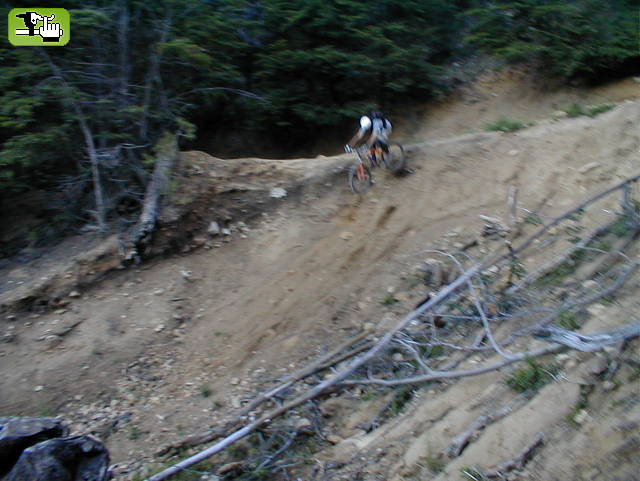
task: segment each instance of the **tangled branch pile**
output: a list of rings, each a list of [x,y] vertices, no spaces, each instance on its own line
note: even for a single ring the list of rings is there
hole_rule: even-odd
[[[315,401],[318,397],[339,389],[387,389],[401,385],[418,386],[426,383],[487,373],[519,361],[531,362],[534,358],[568,348],[584,351],[593,351],[640,335],[640,320],[629,319],[629,324],[617,329],[586,334],[577,333],[588,314],[587,310],[594,302],[612,300],[638,268],[636,241],[640,231],[640,207],[636,175],[557,217],[545,217],[539,213],[521,209],[525,214],[520,220],[515,217],[511,228],[490,229],[490,235],[503,235],[507,241],[487,260],[478,260],[463,249],[457,252],[423,251],[420,255],[456,271],[455,280],[427,298],[393,328],[383,332],[363,333],[346,342],[305,368],[289,376],[244,407],[224,426],[192,436],[162,450],[161,454],[219,439],[213,446],[151,477],[147,481],[160,481],[212,456],[252,433],[259,432],[261,449],[258,456],[247,460],[254,472],[286,472],[290,466],[284,456],[296,437],[302,434],[322,434],[322,419]],[[477,427],[454,441],[447,455],[458,456]],[[512,245],[519,232],[540,224],[539,228],[518,247]],[[507,406],[493,417],[506,415],[514,406]],[[514,196],[510,195],[512,212],[516,212]],[[433,274],[427,269],[418,269],[422,276]],[[374,429],[380,420],[374,420],[369,429]]]

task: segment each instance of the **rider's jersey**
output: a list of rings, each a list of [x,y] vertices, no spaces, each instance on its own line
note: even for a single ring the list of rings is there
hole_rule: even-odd
[[[373,119],[367,116],[364,116],[360,119],[361,131],[363,135],[370,129],[370,136],[367,143],[371,144],[376,140],[381,140],[386,142],[392,130],[392,126],[389,120],[377,118]]]

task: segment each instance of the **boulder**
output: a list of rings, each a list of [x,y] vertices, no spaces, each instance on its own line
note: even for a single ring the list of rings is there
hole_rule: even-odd
[[[0,418],[0,478],[11,470],[23,451],[29,447],[46,440],[67,435],[69,430],[59,421],[53,418]]]
[[[6,481],[104,481],[108,479],[109,456],[108,452],[101,442],[88,436],[79,436],[51,439],[32,446],[24,450],[13,468],[6,477]]]

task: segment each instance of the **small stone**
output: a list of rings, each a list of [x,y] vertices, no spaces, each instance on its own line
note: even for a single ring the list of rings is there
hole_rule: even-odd
[[[590,417],[588,413],[585,409],[581,409],[574,417],[574,421],[579,424],[583,424],[590,420]]]
[[[5,343],[9,343],[14,342],[17,338],[17,336],[15,334],[11,333],[6,333],[0,336],[0,342]]]
[[[154,295],[159,296],[165,293],[164,289],[158,289],[153,292]]]
[[[270,192],[270,197],[275,198],[283,198],[287,196],[287,192],[285,189],[281,188],[272,188]]]
[[[392,355],[392,360],[395,362],[400,362],[404,361],[404,358],[402,354],[397,352]]]
[[[232,378],[230,382],[231,385],[238,385],[240,383],[240,379],[236,377],[237,378]]]
[[[609,365],[607,359],[603,356],[598,356],[588,362],[586,368],[588,373],[594,375],[599,375],[603,373],[608,369]]]
[[[562,118],[566,118],[568,116],[567,112],[560,110],[558,110],[553,112],[552,117],[558,119]]]
[[[592,280],[587,280],[582,283],[582,287],[586,289],[595,289],[598,287],[598,283],[596,281]]]
[[[228,463],[222,466],[218,471],[218,475],[223,475],[230,472],[241,469],[243,465],[243,462],[237,461],[239,462],[234,462]]]
[[[334,434],[328,434],[330,435],[326,436],[327,441],[335,445],[335,444],[339,444],[343,440],[341,437]]]
[[[598,162],[593,162],[586,164],[580,168],[579,168],[578,172],[581,174],[585,174],[594,169],[601,166],[602,165]]]
[[[74,290],[75,291],[71,291],[68,296],[72,298],[78,298],[82,295],[78,291]]]
[[[45,344],[45,348],[48,349],[52,349],[57,346],[63,341],[62,337],[61,337],[57,335],[47,335],[43,340]]]
[[[345,231],[340,234],[340,239],[347,241],[351,240],[354,236],[354,234],[350,232],[346,231]]]
[[[207,231],[208,234],[212,236],[218,235],[221,233],[221,229],[218,223],[214,221],[212,221],[209,225]]]
[[[510,156],[514,156],[518,154],[519,152],[518,150],[514,149],[512,151],[511,149],[508,153]]]
[[[610,392],[616,389],[616,387],[617,387],[615,383],[611,381],[605,381],[602,385],[603,390],[606,392]]]
[[[165,326],[164,324],[160,324],[155,328],[155,332],[158,333],[162,332],[165,328]]]
[[[193,238],[193,242],[195,246],[200,247],[205,245],[207,241],[203,236],[197,236]]]
[[[54,314],[59,315],[61,315],[67,312],[67,310],[65,309],[58,309],[54,311]]]
[[[231,234],[231,230],[228,228],[222,228],[221,231],[222,235],[226,236],[230,236]]]
[[[44,388],[45,387],[41,385],[34,387],[34,392],[39,392],[43,390]]]

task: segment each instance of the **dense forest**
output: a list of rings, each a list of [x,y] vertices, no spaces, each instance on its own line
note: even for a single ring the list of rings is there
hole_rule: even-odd
[[[488,55],[506,62],[525,62],[561,81],[594,81],[640,72],[639,31],[639,0],[207,0],[92,0],[80,2],[71,0],[60,4],[32,2],[39,7],[65,7],[71,12],[71,40],[64,48],[12,47],[6,39],[0,47],[2,66],[0,73],[0,202],[5,202],[34,189],[52,193],[51,214],[59,231],[82,222],[93,222],[105,232],[123,204],[141,207],[158,153],[170,142],[194,142],[203,129],[265,136],[285,151],[334,126],[347,125],[367,110],[427,100],[447,92],[457,81],[450,67],[478,55]],[[3,5],[3,20],[14,5]]]

